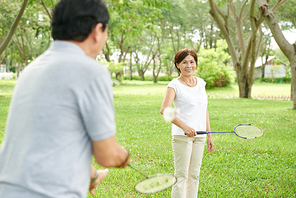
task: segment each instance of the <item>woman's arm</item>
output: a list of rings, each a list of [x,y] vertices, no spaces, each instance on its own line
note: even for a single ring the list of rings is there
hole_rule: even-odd
[[[93,195],[95,195],[95,188],[98,186],[99,182],[103,180],[107,175],[109,171],[110,170],[107,169],[103,170],[98,170],[99,174],[98,174],[96,179],[94,180],[96,181],[91,181],[90,185],[89,186],[89,192]],[[97,171],[96,168],[91,165],[91,175],[90,179],[93,180],[95,177]]]
[[[160,113],[163,114],[165,108],[167,107],[171,107],[174,99],[176,95],[174,88],[168,87],[166,93],[166,94],[163,101],[161,106]],[[196,135],[196,131],[192,128],[188,126],[177,117],[175,117],[172,122],[174,124],[182,129],[188,137],[192,137]]]
[[[206,135],[208,136],[207,141],[208,148],[207,151],[208,153],[214,150],[214,144],[213,140],[212,135],[213,134],[209,133]],[[208,110],[207,108],[206,113],[206,130],[207,132],[211,132],[210,122]]]

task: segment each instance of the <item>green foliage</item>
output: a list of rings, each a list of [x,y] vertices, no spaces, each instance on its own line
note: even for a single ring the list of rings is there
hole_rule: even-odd
[[[286,30],[295,29],[296,27],[296,19],[295,21],[296,15],[296,0],[291,0],[287,1],[277,9],[274,13],[278,21],[282,21],[281,22],[280,24],[282,29]],[[272,3],[276,3],[276,0],[275,2],[271,1],[270,4]]]
[[[234,72],[232,67],[228,66],[227,65],[231,57],[230,56],[227,52],[225,52],[227,48],[227,45],[225,41],[221,40],[217,41],[217,48],[207,49],[201,49],[198,54],[199,58],[198,63],[198,76],[205,80],[207,84],[207,88],[215,87],[223,87],[228,85],[233,82],[234,82]]]
[[[44,9],[40,4],[39,0],[37,4],[35,1],[29,1],[29,2],[25,10],[13,36],[8,46],[3,54],[4,56],[3,63],[6,64],[7,68],[15,71],[16,64],[18,64],[17,70],[22,70],[22,68],[28,64],[46,50],[49,46],[51,41],[50,26],[50,18],[46,13]],[[0,26],[3,28],[0,28],[0,44],[7,35],[9,31],[16,14],[19,12],[21,5],[21,1],[8,1],[6,2],[0,2]],[[45,3],[47,3],[56,2],[55,0],[53,1],[46,0]]]
[[[282,78],[284,83],[291,83],[291,77],[284,77]]]
[[[153,31],[158,18],[162,18],[162,14],[161,7],[166,7],[171,4],[164,4],[168,2],[164,0],[161,4],[153,0],[134,0],[120,1],[112,0],[108,2],[108,7],[111,18],[109,24],[109,37],[113,44],[123,53],[129,45],[139,42],[137,38],[141,36],[143,31],[148,29]]]
[[[124,63],[122,62],[118,63],[112,62],[105,62],[107,63],[103,65],[106,65],[108,70],[110,71],[111,75],[114,74],[115,74],[123,70],[123,67]]]
[[[256,77],[254,80],[258,82],[271,83],[291,83],[291,78],[287,77],[277,78],[266,78]]]

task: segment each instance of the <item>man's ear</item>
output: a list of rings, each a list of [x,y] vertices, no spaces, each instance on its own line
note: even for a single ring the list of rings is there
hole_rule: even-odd
[[[95,41],[97,42],[101,40],[101,37],[104,31],[103,30],[103,24],[101,23],[97,23],[93,30],[94,36]]]

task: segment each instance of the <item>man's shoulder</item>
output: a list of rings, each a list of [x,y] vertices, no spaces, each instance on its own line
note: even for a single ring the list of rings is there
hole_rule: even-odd
[[[72,50],[60,48],[59,50],[49,49],[45,52],[41,56],[37,58],[35,63],[32,64],[39,66],[42,65],[46,65],[51,67],[51,69],[58,70],[66,70],[74,72],[78,72],[82,74],[86,73],[89,75],[97,75],[101,73],[105,74],[108,73],[107,69],[105,66],[94,59],[76,50]]]

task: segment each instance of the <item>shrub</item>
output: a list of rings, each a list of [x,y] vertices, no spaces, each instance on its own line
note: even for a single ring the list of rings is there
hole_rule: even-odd
[[[255,81],[257,81],[257,79],[260,79],[260,82],[271,83],[291,83],[291,78],[287,77],[277,78],[257,78],[259,77],[255,78]]]
[[[230,59],[231,58],[229,54],[224,51],[227,49],[227,45],[225,41],[218,41],[217,44],[218,47],[215,50],[214,48],[210,49],[201,49],[198,55],[199,55],[199,61],[197,70],[198,70],[197,76],[205,80],[207,84],[206,87],[209,88],[216,86],[217,87],[224,87],[228,85],[233,82],[234,82],[234,73],[235,73],[232,67],[227,67],[226,64]]]
[[[283,82],[286,83],[291,83],[291,78],[287,77],[283,77]]]
[[[113,79],[112,77],[112,81],[113,87],[119,86],[120,84],[120,83],[117,79]]]

